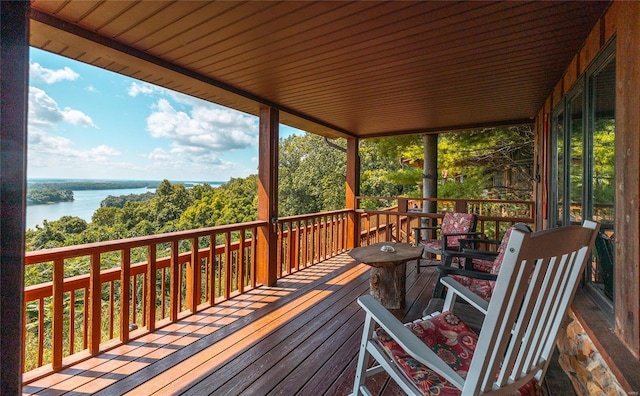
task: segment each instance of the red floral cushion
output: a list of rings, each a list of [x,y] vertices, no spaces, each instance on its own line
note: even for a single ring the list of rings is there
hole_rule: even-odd
[[[475,215],[467,213],[457,213],[449,212],[445,214],[442,223],[441,234],[470,233],[475,227],[475,223],[476,219]],[[447,238],[447,246],[457,248],[459,245],[459,239],[465,238],[465,236],[452,236]]]
[[[442,359],[446,363],[456,371],[461,377],[466,378],[469,367],[477,344],[478,336],[452,312],[447,311],[426,320],[409,324],[408,328]],[[378,328],[375,333],[379,342],[410,380],[415,383],[419,390],[425,395],[443,396],[448,395],[460,395],[460,390],[439,375],[417,361],[409,355],[382,329]],[[538,395],[539,388],[536,382],[533,380],[518,391],[522,395]]]
[[[471,278],[461,275],[455,275],[453,274],[448,276],[450,276],[468,289],[487,301],[489,301],[493,292],[495,285],[495,281]],[[485,271],[495,275],[499,273],[505,253],[506,248],[511,234],[515,227],[511,226],[505,233],[498,249],[498,255],[493,262],[485,260],[474,261],[474,269],[479,262],[484,262],[488,264]]]
[[[478,271],[488,273],[493,269],[494,265],[494,261],[490,260],[474,259],[472,262],[474,271]]]
[[[468,233],[475,229],[475,223],[476,217],[472,214],[447,212],[443,218],[440,233],[440,235],[462,233]],[[432,251],[442,251],[442,239],[428,239],[420,241],[420,244]],[[449,236],[447,239],[447,247],[454,250],[459,248],[459,240],[467,236]]]
[[[474,293],[486,301],[489,302],[495,286],[495,281],[482,279],[472,278],[462,275],[450,274],[449,276]]]

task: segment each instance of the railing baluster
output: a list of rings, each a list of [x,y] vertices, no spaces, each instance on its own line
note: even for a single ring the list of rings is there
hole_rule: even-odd
[[[69,317],[69,341],[68,339],[69,346],[68,350],[70,355],[74,354],[75,334],[75,289],[70,291]]]
[[[280,222],[276,223],[277,231],[277,247],[276,257],[277,269],[276,274],[278,278],[282,277],[283,271],[283,267],[285,264],[283,260],[285,256],[284,251],[285,236],[284,233],[284,224]]]
[[[129,306],[130,300],[130,265],[131,257],[130,255],[131,251],[129,247],[121,250],[120,295],[120,340],[124,343],[129,342],[129,324],[130,310]],[[134,290],[134,297],[135,295],[135,288]],[[135,303],[135,296],[134,298],[134,305]],[[135,311],[135,304],[134,306],[134,313]]]
[[[83,298],[84,302],[83,309],[83,348],[85,351],[88,347],[89,319],[89,314],[88,310],[89,304],[89,287],[84,288],[84,293]]]
[[[257,244],[256,238],[257,232],[257,227],[253,227],[251,231],[251,288],[255,288],[257,284],[256,278],[257,266],[256,243]]]
[[[198,248],[198,242],[197,238],[191,239],[191,251],[190,260],[187,267],[187,307],[192,313],[196,313],[198,304],[200,300],[200,285],[199,281],[200,269],[200,263],[197,252]]]
[[[170,321],[173,322],[177,321],[180,303],[180,273],[179,268],[180,264],[179,259],[179,244],[177,239],[171,240],[170,281]]]
[[[157,247],[155,243],[151,243],[148,247],[148,264],[146,276],[146,303],[145,305],[147,310],[146,321],[146,326],[149,331],[155,331],[156,315],[156,273],[157,269],[156,264],[156,251]]]
[[[232,281],[232,257],[231,250],[230,246],[231,242],[230,232],[228,230],[225,234],[224,259],[225,282],[224,285],[224,297],[226,301],[230,298]]]
[[[288,241],[287,245],[288,255],[286,270],[287,274],[290,274],[294,265],[295,253],[295,248],[296,244],[294,239],[297,238],[297,230],[294,230],[294,221],[287,221],[288,229]]]
[[[38,367],[42,366],[43,364],[44,338],[44,327],[45,321],[44,317],[45,313],[44,306],[44,298],[39,298],[39,304],[38,311],[39,309],[38,322]]]
[[[92,356],[98,355],[99,347],[101,339],[101,309],[102,293],[100,279],[100,253],[94,253],[91,255],[90,266],[90,299],[89,322],[89,351]]]
[[[138,275],[134,275],[132,279],[132,304],[131,302],[132,310],[132,323],[137,324],[137,303],[138,305],[137,298],[137,281]]]
[[[167,272],[165,267],[164,266],[161,270],[161,284],[160,282],[161,288],[161,317],[162,319],[166,318],[166,286],[165,288],[166,281],[165,283]]]
[[[109,284],[109,291],[110,289],[109,298],[109,340],[113,339],[114,329],[114,307],[115,281],[111,280]]]
[[[215,264],[216,234],[211,232],[210,237],[210,244],[208,257],[209,267],[208,265],[209,277],[209,297],[209,305],[215,305],[216,287]]]
[[[224,253],[216,253],[217,278],[217,290],[216,295],[220,297],[224,298],[224,292],[223,294],[224,289],[223,276],[224,270],[223,257],[222,257]],[[223,250],[224,252],[224,247]]]
[[[237,258],[238,276],[238,290],[240,293],[244,293],[245,285],[245,256],[244,251],[245,233],[244,229],[240,230],[239,237],[238,253]]]
[[[147,282],[148,274],[146,272],[141,275],[141,286],[140,284],[141,292],[139,304],[141,308],[141,313],[140,317],[141,319],[141,323],[143,327],[147,327]]]

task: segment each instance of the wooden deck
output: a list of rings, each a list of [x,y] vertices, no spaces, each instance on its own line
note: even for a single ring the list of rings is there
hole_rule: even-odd
[[[278,287],[260,288],[225,302],[69,368],[24,386],[23,394],[54,395],[115,395],[124,394],[139,395],[164,394],[202,395],[206,394],[227,395],[348,395],[351,389],[364,316],[356,302],[357,297],[369,291],[369,266],[355,263],[346,253],[279,280]],[[417,274],[411,262],[407,269],[407,308],[393,313],[405,322],[418,318],[430,299],[435,277],[433,269],[429,268]],[[547,376],[554,394],[573,394],[569,381],[556,365],[552,365]],[[403,394],[398,387],[383,374],[370,379],[380,395]]]

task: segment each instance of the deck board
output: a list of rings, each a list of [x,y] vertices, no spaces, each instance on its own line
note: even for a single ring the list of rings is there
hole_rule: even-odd
[[[277,287],[262,287],[218,304],[102,354],[24,386],[23,394],[52,395],[118,395],[122,394],[141,395],[205,395],[346,395],[351,393],[364,316],[356,301],[359,296],[369,292],[369,267],[355,262],[344,254],[280,279]],[[392,312],[404,322],[419,318],[430,299],[435,279],[435,271],[429,267],[417,274],[412,263],[407,268],[407,307]],[[403,393],[386,375],[379,375],[367,380],[375,395],[394,395]],[[565,388],[556,394],[567,394]]]

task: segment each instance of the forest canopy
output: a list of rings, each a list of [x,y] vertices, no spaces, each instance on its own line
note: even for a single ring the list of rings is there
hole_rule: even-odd
[[[27,251],[95,242],[252,221],[257,218],[257,174],[243,178],[234,178],[217,187],[206,184],[187,186],[165,180],[157,184],[156,193],[124,196],[109,196],[94,213],[90,222],[71,216],[45,222],[26,234]],[[464,132],[440,133],[438,142],[439,198],[476,198],[531,199],[533,158],[533,133],[530,127],[520,127]],[[279,166],[279,217],[342,209],[345,205],[346,153],[339,147],[345,147],[345,143],[339,139],[329,145],[319,136],[307,133],[301,135],[292,135],[280,141]],[[360,144],[360,196],[394,196],[421,197],[423,147],[421,135],[391,138],[362,140]]]

